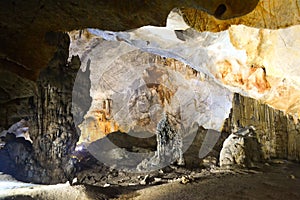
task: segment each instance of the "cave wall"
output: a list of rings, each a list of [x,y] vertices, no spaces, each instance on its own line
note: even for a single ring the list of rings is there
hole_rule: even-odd
[[[68,176],[68,172],[64,171],[68,164],[70,154],[74,149],[78,139],[78,135],[75,128],[71,111],[72,107],[72,93],[73,85],[80,63],[76,61],[69,63],[67,63],[69,47],[69,38],[67,34],[59,33],[53,33],[53,42],[57,42],[58,49],[51,61],[46,69],[42,71],[37,82],[37,94],[35,97],[35,115],[31,122],[30,133],[33,140],[33,144],[34,156],[43,169],[47,172],[43,175],[49,179],[41,180],[42,183],[54,183],[66,181]]]
[[[45,69],[41,71],[38,80],[34,82],[2,70],[0,75],[6,79],[1,79],[1,83],[0,91],[3,97],[0,101],[1,108],[0,113],[1,121],[0,126],[2,130],[7,129],[13,124],[17,122],[21,119],[25,119],[29,121],[29,133],[33,142],[31,145],[29,142],[19,138],[10,140],[5,139],[6,143],[0,154],[0,171],[11,174],[19,180],[38,183],[49,184],[64,182],[70,179],[74,171],[74,166],[70,160],[71,151],[72,153],[79,138],[79,134],[76,130],[72,113],[72,92],[75,79],[81,64],[77,57],[73,57],[68,62],[70,40],[68,35],[64,33],[55,33],[53,32],[49,34],[49,39],[54,47],[56,45],[56,52],[51,60]],[[80,90],[81,94],[81,98],[76,98],[80,100],[83,98],[88,99],[86,95],[82,97],[85,93]]]
[[[42,183],[56,183],[66,181],[69,176],[68,171],[64,170],[68,167],[69,156],[75,146],[79,136],[76,132],[71,111],[72,107],[72,90],[76,75],[81,64],[75,57],[68,64],[69,50],[69,36],[61,33],[53,35],[53,41],[58,47],[57,51],[46,69],[42,71],[33,91],[24,96],[24,102],[19,106],[25,106],[27,110],[35,114],[30,114],[31,125],[30,132],[33,142],[33,156],[24,163],[24,168],[19,166],[18,169],[22,174],[22,180],[31,181]],[[236,94],[234,98],[232,112],[226,130],[229,131],[234,127],[243,127],[253,125],[256,129],[258,139],[262,146],[263,154],[265,159],[276,158],[288,159],[298,161],[300,160],[300,126],[297,120],[293,118],[278,110],[276,110],[256,100]],[[14,121],[14,117],[3,116],[9,123]],[[18,110],[17,103],[14,109]],[[23,115],[16,115],[20,117]]]
[[[70,155],[74,148],[79,136],[74,125],[74,119],[72,115],[72,93],[73,85],[80,63],[75,58],[68,64],[69,42],[68,36],[62,33],[58,34],[52,32],[44,33],[52,28],[47,22],[49,14],[49,8],[47,4],[40,7],[34,16],[26,16],[32,23],[27,26],[32,28],[24,32],[20,27],[9,29],[10,25],[16,26],[15,20],[8,20],[6,24],[1,22],[0,26],[5,30],[1,32],[0,80],[0,130],[5,129],[22,118],[28,118],[31,122],[30,133],[33,140],[32,148],[28,150],[18,142],[11,143],[7,147],[10,154],[2,159],[12,159],[8,167],[12,166],[11,171],[18,178],[25,181],[32,181],[38,183],[53,183],[64,182],[70,178],[69,163]],[[227,129],[232,131],[232,127],[242,127],[252,125],[256,128],[257,134],[265,159],[280,158],[300,161],[300,126],[297,120],[256,100],[239,95],[235,95],[231,117]],[[230,21],[220,21],[210,17],[202,11],[192,10],[187,18],[198,19],[194,22],[188,21],[191,26],[199,30],[207,30],[218,31],[226,29],[232,24],[246,24],[252,26],[274,28],[283,27],[298,23],[298,13],[289,11],[281,16],[290,15],[277,23],[271,12],[287,11],[287,9],[272,9],[269,4],[276,1],[260,1],[259,9],[249,14],[247,18],[236,18]],[[86,10],[77,16],[75,12],[65,12],[63,8],[60,12],[70,14],[75,22],[64,24],[64,20],[60,21],[59,30],[66,29],[70,30],[74,28],[85,27],[97,18]],[[147,23],[140,16],[140,20],[122,18],[123,24],[118,24],[118,19],[103,21],[97,20],[97,26],[118,30],[128,29]],[[168,11],[155,16],[160,19],[149,20],[153,24],[163,24]],[[292,7],[294,11],[298,11],[298,1],[293,1]],[[36,31],[38,25],[45,26],[43,31]],[[262,21],[259,13],[269,19]],[[75,2],[69,6],[81,8]],[[6,39],[9,34],[13,37],[10,41]],[[52,19],[53,24],[57,24],[57,19]],[[124,9],[123,16],[132,16],[127,14]],[[55,13],[60,5],[55,5]],[[106,18],[108,13],[104,13],[102,18]],[[18,9],[19,4],[11,6]],[[34,80],[38,78],[37,83],[26,78]],[[55,51],[54,57],[48,62]],[[156,11],[156,7],[150,8]],[[281,7],[282,3],[276,7]],[[118,16],[118,12],[113,16]],[[16,163],[16,158],[20,158]],[[15,16],[15,10],[12,15]],[[88,21],[82,22],[83,19]],[[101,12],[100,8],[97,12]]]
[[[33,114],[33,110],[34,104],[33,100],[36,90],[36,83],[27,79],[10,72],[6,70],[0,70],[0,120],[0,132],[5,129],[7,129],[13,124],[23,118],[30,118]]]
[[[296,119],[289,115],[287,115],[283,112],[275,109],[254,99],[248,97],[244,97],[238,94],[235,94],[233,102],[233,106],[231,114],[229,121],[227,130],[231,130],[237,127],[244,127],[252,125],[256,130],[257,137],[262,149],[263,156],[265,159],[278,158],[287,159],[296,161],[300,161],[300,124],[298,119]]]

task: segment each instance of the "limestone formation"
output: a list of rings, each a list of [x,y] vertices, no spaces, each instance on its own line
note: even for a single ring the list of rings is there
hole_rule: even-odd
[[[32,141],[30,137],[29,130],[29,122],[23,119],[18,122],[14,124],[7,130],[5,130],[0,133],[0,137],[6,137],[6,136],[8,133],[13,134],[18,138],[18,137],[22,137],[26,140],[27,140],[32,143]]]
[[[200,166],[199,155],[202,159],[209,150],[199,152],[194,150],[200,146],[192,143],[198,130],[200,140],[204,142],[203,136],[206,131],[199,131],[199,126],[215,130],[210,136],[217,140],[211,146],[220,143],[220,130],[230,132],[235,127],[246,127],[252,125],[256,128],[255,136],[231,135],[224,145],[224,149],[221,153],[220,166],[236,164],[251,167],[255,161],[262,159],[281,158],[300,161],[299,117],[300,113],[299,50],[299,0],[241,1],[237,0],[189,1],[122,1],[80,1],[82,0],[56,2],[48,1],[0,1],[1,17],[0,50],[0,130],[6,130],[13,124],[24,118],[29,120],[32,145],[26,141],[8,133],[5,138],[6,143],[0,151],[0,169],[17,177],[22,180],[43,183],[57,183],[72,179],[76,171],[76,167],[72,160],[76,143],[82,134],[79,142],[90,143],[89,149],[98,160],[112,161],[113,167],[120,169],[135,167],[147,157],[154,158],[156,144],[154,138],[157,130],[158,144],[158,152],[174,154],[173,157],[181,159],[183,153],[191,144],[194,156],[183,154],[184,158],[193,157],[195,166]],[[181,128],[175,128],[161,121],[164,112],[177,117]],[[218,152],[203,161],[202,165],[214,165]],[[252,149],[259,149],[263,155],[251,155]],[[174,7],[180,7],[167,20],[167,16]],[[17,128],[8,132],[20,132],[27,130]],[[178,142],[174,153],[170,148],[174,143]],[[183,130],[174,141],[176,130]],[[56,32],[70,31],[68,35]],[[164,27],[145,26],[150,24]],[[193,138],[186,142],[185,137]]]
[[[241,24],[245,25],[249,27],[253,27],[261,29],[277,29],[284,28],[295,25],[298,25],[300,21],[299,14],[300,11],[299,6],[300,3],[299,0],[267,0],[269,1],[260,0],[254,10],[249,13],[242,16],[230,19],[224,20],[220,20],[200,10],[188,8],[181,9],[183,13],[186,22],[192,27],[199,31],[208,31],[217,32],[221,31],[226,30],[232,25],[237,25]]]
[[[298,108],[296,103],[298,98],[296,90],[291,93],[286,93],[280,92],[286,88],[280,87],[280,79],[277,71],[284,67],[279,59],[285,59],[281,55],[289,54],[293,55],[293,50],[289,51],[285,51],[285,47],[280,47],[285,44],[279,39],[279,35],[283,38],[287,38],[284,33],[291,32],[297,32],[297,27],[287,29],[270,31],[238,26],[231,27],[228,31],[219,33],[198,33],[181,25],[176,28],[184,27],[182,31],[176,30],[172,30],[173,25],[168,24],[167,28],[146,27],[130,32],[107,32],[89,29],[80,39],[76,39],[76,32],[70,33],[72,40],[70,53],[77,55],[85,62],[90,58],[94,66],[113,62],[113,58],[108,58],[112,51],[107,51],[109,47],[109,43],[103,42],[96,37],[101,36],[108,40],[114,40],[121,43],[110,43],[119,46],[126,46],[124,42],[141,49],[141,51],[151,52],[155,52],[167,57],[172,57],[190,64],[193,69],[185,68],[184,70],[185,76],[188,80],[193,79],[193,72],[203,80],[212,80],[232,91],[260,99],[274,107],[285,111],[297,117]],[[118,99],[122,99],[123,102],[130,100],[129,108],[130,112],[120,110],[124,104],[117,105],[118,111],[122,111],[119,117],[114,112],[112,116],[118,124],[120,129],[124,131],[129,130],[131,125],[146,125],[149,121],[149,115],[146,111],[152,106],[148,99],[152,99],[151,94],[144,88],[140,87],[132,97],[123,99],[122,95],[117,95]],[[129,70],[124,70],[127,66],[122,65],[122,69],[118,68],[122,62],[117,62],[118,66],[114,65],[107,70],[101,80],[106,83],[102,87],[107,90],[117,91],[121,91],[120,86],[110,79],[118,73],[118,81],[123,80],[121,74],[123,70],[129,73]],[[289,81],[286,80],[288,87],[297,87],[297,81],[296,74],[292,66],[297,66],[297,60],[287,60],[289,70],[284,69],[290,76]],[[276,151],[274,146],[270,148],[264,139],[262,146],[264,158],[268,158],[271,151]],[[181,65],[174,64],[173,59],[166,59],[166,64],[173,70],[183,72]],[[170,91],[164,91],[163,95],[167,103],[174,95],[173,88],[168,85]],[[131,54],[125,47],[121,54],[128,59]],[[102,52],[96,49],[99,43],[103,43],[106,52]],[[272,56],[275,48],[283,51],[279,56]],[[263,36],[256,41],[253,39],[250,43],[251,37],[255,39],[260,31]],[[102,62],[97,61],[96,55],[103,55]],[[208,125],[201,123],[208,128],[219,129],[214,125]],[[126,79],[125,87],[129,84],[130,76],[125,75]],[[110,96],[94,97],[104,100],[111,97]],[[132,121],[128,121],[121,116],[130,116]],[[93,82],[97,82],[96,75],[90,77]],[[290,44],[296,46],[292,48],[297,53],[296,42]],[[145,76],[145,82],[154,80]],[[279,99],[283,100],[283,98],[290,99],[282,103]],[[93,110],[97,107],[94,101],[92,108]],[[250,34],[250,37],[243,37],[246,33]],[[168,41],[165,40],[164,35],[168,35]],[[192,51],[184,51],[192,48],[196,48]],[[238,121],[231,121],[237,124],[239,119],[234,118]],[[226,120],[219,117],[220,122]],[[269,51],[264,50],[269,45]],[[86,49],[90,49],[88,53],[85,53]],[[115,107],[115,101],[113,100],[113,107]],[[139,86],[137,81],[135,88]],[[294,147],[296,153],[298,148]],[[244,126],[252,125],[247,123]],[[99,69],[100,74],[103,69]],[[190,70],[192,75],[188,75]],[[277,96],[278,92],[282,95]],[[260,132],[257,136],[261,137]],[[89,42],[82,42],[85,40]]]
[[[91,125],[85,125],[75,124],[81,126],[81,128],[97,125],[99,127],[106,126],[107,122],[113,125],[121,131],[128,133],[130,129],[137,131],[142,130],[154,134],[162,113],[164,111],[181,114],[181,122],[187,130],[195,122],[207,128],[221,130],[224,121],[228,116],[231,106],[231,93],[226,90],[221,88],[205,75],[180,62],[173,59],[167,59],[139,50],[132,46],[128,45],[124,42],[106,41],[98,36],[89,34],[83,34],[80,39],[75,36],[79,33],[71,32],[71,38],[70,55],[78,55],[83,64],[90,60],[91,73],[90,77],[91,81],[91,87],[90,94],[93,100],[90,109],[85,118]],[[103,105],[109,99],[111,110],[106,114]],[[102,137],[108,133],[100,128],[99,130],[98,137]],[[90,137],[97,138],[89,129],[83,130],[80,131],[91,133]],[[100,120],[98,113],[104,113]],[[85,70],[84,64],[81,70]],[[210,118],[216,119],[212,122]],[[189,90],[186,88],[194,88]],[[111,130],[108,126],[107,130]],[[117,130],[112,129],[112,132]]]
[[[129,44],[142,49],[143,51],[154,52],[163,56],[177,59],[188,64],[195,70],[203,73],[211,78],[219,84],[234,92],[257,99],[275,108],[297,117],[300,110],[298,102],[300,85],[297,67],[299,64],[298,45],[299,26],[295,26],[284,29],[274,30],[250,28],[245,26],[240,25],[231,27],[226,31],[215,33],[206,32],[200,33],[191,29],[173,30],[172,27],[145,27],[129,32],[108,32],[89,29],[92,33],[100,35],[110,40],[123,41]]]
[[[16,135],[12,133],[7,133],[5,139],[5,143],[4,147],[0,149],[0,171],[12,175],[19,180],[25,181],[27,182],[32,181],[38,183],[45,183],[49,182],[50,177],[45,173],[45,169],[42,168],[36,160],[33,153],[33,148],[31,142],[27,140],[23,137],[16,137]]]
[[[232,130],[237,127],[245,127],[251,125],[255,127],[256,131],[255,131],[258,142],[261,146],[262,154],[263,159],[267,159],[278,158],[288,159],[296,161],[300,161],[300,150],[299,146],[300,136],[299,126],[300,124],[298,120],[289,115],[287,115],[281,111],[272,108],[252,98],[244,97],[238,94],[235,94],[233,103],[233,107],[232,112],[228,121],[224,127],[228,132]]]
[[[145,170],[150,170],[154,167],[156,168],[159,166],[163,167],[176,162],[176,164],[180,165],[184,165],[183,150],[183,132],[182,128],[180,124],[180,115],[173,116],[168,113],[164,113],[162,119],[158,122],[156,130],[157,146],[157,150],[152,158],[142,161],[136,168],[141,171]]]
[[[68,63],[68,55],[69,39],[66,34],[59,34],[55,36],[60,40],[58,51],[54,54],[52,59],[48,66],[40,75],[37,84],[37,95],[35,95],[34,103],[36,106],[34,111],[35,115],[30,119],[31,125],[29,130],[33,141],[33,153],[38,163],[44,171],[38,176],[47,178],[37,181],[41,183],[56,183],[68,180],[64,172],[64,168],[68,162],[77,142],[79,137],[74,124],[72,112],[72,93],[73,85],[77,72],[80,67],[80,62],[74,58]]]
[[[257,163],[262,161],[261,154],[261,148],[258,142],[256,137],[255,130],[253,127],[248,127],[240,129],[239,130],[233,133],[224,141],[223,146],[223,147],[220,152],[219,164],[221,167],[230,166],[231,166],[254,167],[256,162]]]

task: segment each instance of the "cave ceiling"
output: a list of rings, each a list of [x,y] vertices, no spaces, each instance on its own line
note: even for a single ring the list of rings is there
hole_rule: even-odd
[[[30,0],[26,1],[18,0],[4,0],[0,2],[0,24],[1,30],[0,34],[1,48],[0,56],[1,62],[1,69],[11,71],[34,81],[37,77],[40,69],[46,67],[57,47],[57,38],[50,32],[63,31],[69,31],[77,29],[92,28],[96,28],[115,31],[127,30],[140,27],[146,25],[164,26],[166,21],[167,16],[174,7],[191,7],[202,10],[221,19],[226,19],[246,14],[253,10],[259,0],[244,1],[240,0],[214,0],[210,1],[202,0],[177,1],[171,0],[162,1],[156,0],[152,1],[136,0],[114,0],[110,1],[100,0],[101,1],[85,0],[42,1]]]
[[[245,15],[225,20],[221,20],[214,17],[210,15],[205,12],[191,8],[181,8],[186,22],[192,27],[199,31],[209,31],[216,32],[228,29],[231,25],[235,25],[242,24],[251,27],[269,29],[275,29],[288,27],[294,25],[299,24],[300,20],[300,8],[299,10],[300,0],[260,0],[257,5],[253,11]]]
[[[57,47],[55,40],[59,40],[50,32],[63,31],[68,31],[89,28],[95,28],[115,31],[128,30],[146,25],[164,26],[166,21],[167,16],[174,7],[180,7],[186,22],[197,30],[202,31],[219,31],[227,29],[231,24],[242,24],[253,27],[274,29],[291,26],[299,23],[299,1],[295,0],[273,0],[263,1],[253,0],[249,1],[233,0],[220,0],[206,1],[202,0],[194,1],[143,1],[139,0],[133,1],[116,0],[112,1],[72,1],[68,0],[60,1],[37,1],[31,0],[27,1],[15,0],[17,1],[4,0],[0,2],[0,23],[1,31],[0,36],[1,46],[0,50],[1,70],[8,70],[34,81],[37,77],[40,69],[46,67]]]

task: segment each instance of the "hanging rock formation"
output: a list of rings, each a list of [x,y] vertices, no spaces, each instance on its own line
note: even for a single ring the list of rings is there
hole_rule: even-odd
[[[297,117],[300,111],[299,104],[299,92],[300,86],[298,65],[299,67],[299,46],[297,36],[299,35],[300,27],[296,26],[278,30],[258,29],[240,25],[230,27],[227,31],[216,33],[205,32],[201,33],[186,28],[186,25],[183,30],[174,30],[172,26],[162,27],[145,27],[129,32],[112,32],[98,31],[90,29],[91,32],[102,36],[109,40],[122,41],[146,51],[177,59],[188,64],[197,71],[203,72],[219,84],[234,92],[257,99],[275,108]]]
[[[202,73],[195,70],[179,61],[172,59],[166,59],[141,50],[124,42],[112,41],[106,41],[95,35],[90,36],[90,33],[82,34],[81,38],[77,38],[78,32],[70,33],[72,40],[70,48],[70,56],[78,55],[83,64],[90,60],[90,64],[91,74],[90,73],[91,86],[90,95],[93,100],[90,108],[85,117],[86,121],[82,124],[78,124],[81,128],[83,141],[88,142],[89,138],[100,138],[111,132],[119,130],[125,132],[142,130],[154,134],[158,123],[161,119],[162,113],[167,112],[176,115],[181,114],[181,122],[187,130],[185,132],[195,123],[203,126],[208,129],[212,129],[221,130],[225,119],[228,117],[230,111],[232,99],[232,93],[216,84]],[[106,130],[100,129],[94,132],[88,128],[96,125],[99,127],[106,126],[107,122],[111,124]],[[103,104],[109,99],[111,110],[107,111]],[[99,118],[97,113],[104,113],[103,117]],[[81,70],[85,71],[85,66],[83,65]],[[77,80],[74,85],[78,85]],[[89,120],[92,118],[97,120]],[[117,130],[111,128],[117,128]]]

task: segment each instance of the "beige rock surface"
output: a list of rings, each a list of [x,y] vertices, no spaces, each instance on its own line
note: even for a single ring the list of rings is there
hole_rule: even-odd
[[[262,151],[262,157],[267,160],[275,157],[298,161],[300,160],[300,148],[299,144],[300,140],[300,136],[299,132],[300,126],[299,120],[287,115],[283,112],[275,109],[252,98],[246,97],[236,94],[234,97],[232,113],[228,123],[225,129],[230,130],[239,127],[245,127],[251,125],[255,127],[258,141],[261,146],[254,151]]]
[[[91,142],[117,130],[128,132],[131,130],[136,131],[145,131],[154,134],[163,112],[166,112],[178,115],[188,134],[190,127],[195,123],[211,129],[221,130],[225,118],[227,118],[230,111],[231,105],[232,93],[217,84],[202,73],[198,72],[187,65],[177,60],[164,58],[150,53],[144,52],[135,47],[129,45],[124,42],[106,41],[97,36],[82,34],[81,38],[76,37],[78,32],[70,33],[72,40],[70,48],[70,55],[78,55],[83,64],[82,69],[86,68],[86,63],[90,63],[91,71],[90,79],[91,81],[91,87],[90,91],[93,101],[83,124],[79,125],[81,129],[82,133],[80,141]]]
[[[200,10],[192,9],[182,9],[184,16],[185,20],[189,25],[197,30],[202,31],[209,31],[216,32],[228,29],[231,25],[235,25],[242,24],[251,27],[273,29],[285,28],[290,26],[299,24],[300,20],[300,7],[299,9],[300,1],[298,0],[259,0],[258,4],[254,10],[246,15],[226,20],[221,20],[217,19],[210,15]]]
[[[98,50],[91,50],[102,41],[94,34],[98,34],[109,40],[122,41],[119,43],[111,43],[117,46],[124,46],[124,42],[148,52],[152,52],[171,57],[176,58],[190,64],[192,68],[187,68],[179,62],[168,58],[163,65],[178,72],[185,74],[186,79],[190,80],[194,73],[201,78],[208,76],[217,83],[230,90],[256,99],[261,102],[267,104],[276,109],[280,110],[297,118],[300,108],[299,104],[300,92],[299,71],[296,67],[300,64],[299,53],[299,41],[297,37],[299,34],[300,26],[293,26],[288,28],[275,30],[253,28],[241,25],[231,27],[227,30],[219,33],[199,33],[187,30],[180,33],[172,28],[188,28],[183,25],[174,26],[177,20],[180,23],[180,17],[171,14],[172,20],[167,27],[145,27],[129,32],[106,32],[94,30],[86,30],[82,32],[82,38],[78,38],[79,32],[70,32],[72,40],[70,50],[70,55],[79,55],[85,64],[90,58],[93,63],[97,62],[97,67],[91,76],[92,80],[100,83],[97,73],[101,74],[101,70],[105,72],[102,77],[107,77],[104,79],[105,84],[102,83],[102,87],[107,88],[111,87],[120,90],[120,86],[116,85],[121,80],[125,80],[123,88],[129,86],[127,82],[133,78],[122,61],[115,62],[116,58],[112,57],[113,51],[109,50],[102,52]],[[104,131],[103,136],[111,131],[111,127],[117,127],[118,123],[109,119],[107,125],[100,125]],[[99,99],[99,108],[105,99],[109,99],[110,91],[104,95],[100,92],[93,99]],[[127,56],[122,56],[129,61],[127,65],[135,65],[136,60]],[[129,55],[129,50],[122,50],[122,55]],[[167,99],[169,94],[165,92],[160,95]],[[103,48],[108,48],[109,43],[103,42]],[[107,63],[114,63],[105,71]],[[101,55],[100,62],[95,59],[97,55]],[[140,55],[138,60],[145,64],[141,59],[143,54]],[[144,69],[137,66],[138,71]],[[129,128],[123,127],[123,131]],[[93,108],[95,113],[97,108]],[[91,88],[97,88],[96,85]],[[110,76],[115,78],[107,78]]]

